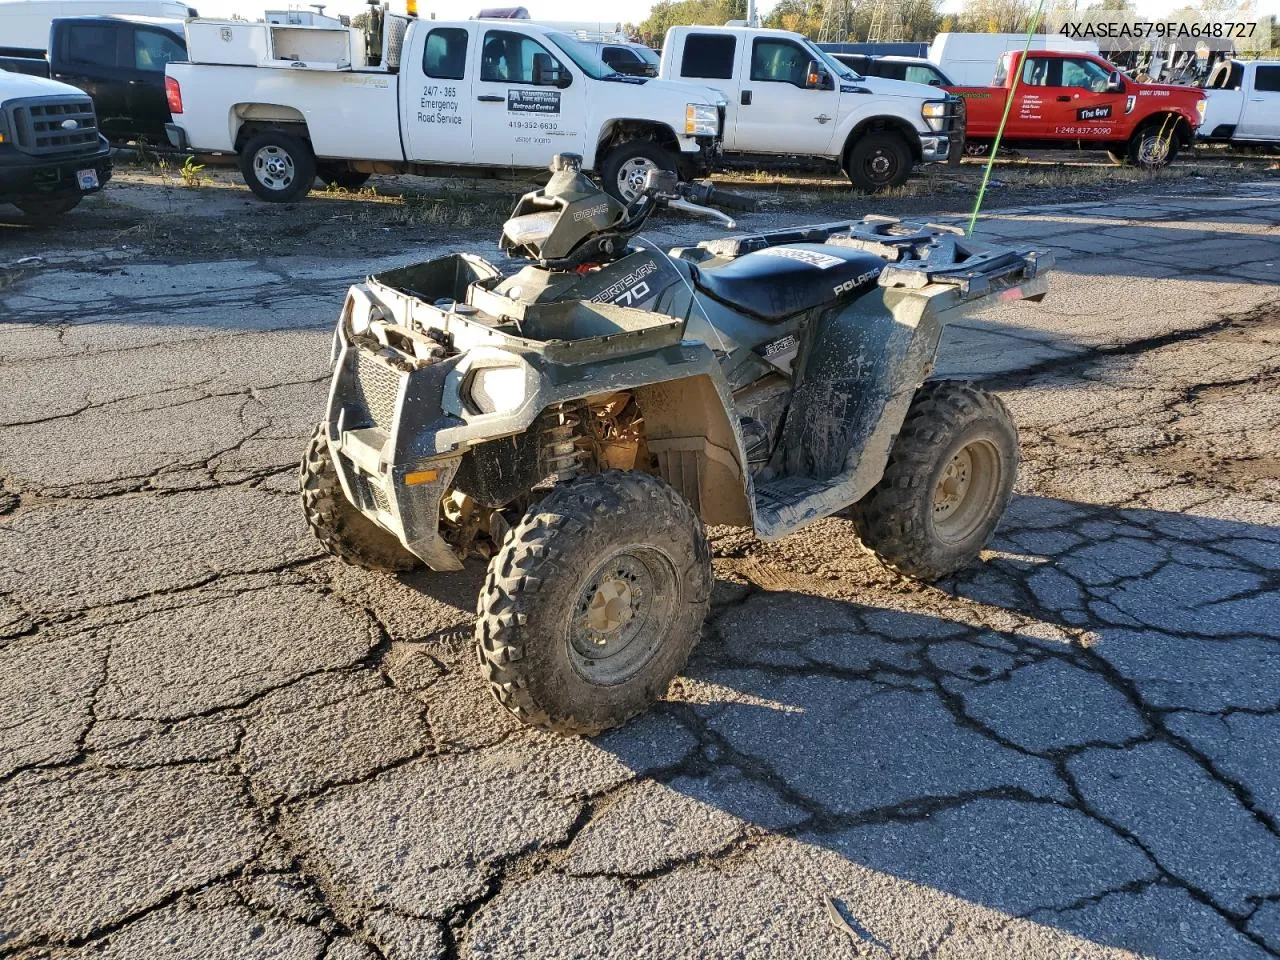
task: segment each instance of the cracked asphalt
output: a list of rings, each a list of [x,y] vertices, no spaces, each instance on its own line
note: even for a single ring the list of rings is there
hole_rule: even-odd
[[[1054,248],[1060,263],[1044,303],[1003,305],[948,331],[939,372],[981,379],[999,392],[1020,424],[1023,462],[1017,498],[983,563],[935,587],[900,580],[876,565],[839,517],[772,545],[716,529],[716,602],[699,649],[663,704],[630,726],[593,740],[564,740],[520,727],[493,705],[475,670],[469,628],[482,568],[398,579],[367,574],[320,555],[295,503],[295,463],[324,401],[330,331],[346,285],[366,271],[440,252],[422,248],[382,257],[336,248],[210,261],[45,243],[40,259],[23,263],[21,234],[0,242],[0,957],[388,960],[469,957],[1267,958],[1280,954],[1280,180],[1253,183],[1158,186],[1125,199],[999,211],[983,220],[979,235]],[[712,227],[673,219],[656,236],[670,244],[711,235]]]

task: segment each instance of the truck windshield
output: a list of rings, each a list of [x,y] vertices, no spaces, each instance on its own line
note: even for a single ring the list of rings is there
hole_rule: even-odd
[[[557,46],[590,78],[599,80],[614,75],[615,71],[601,60],[596,52],[568,35],[563,33],[549,33],[548,38]]]
[[[832,56],[819,48],[809,40],[803,39],[803,44],[813,57],[823,63],[832,71],[833,75],[848,80],[862,80],[861,76],[846,65],[841,63]]]

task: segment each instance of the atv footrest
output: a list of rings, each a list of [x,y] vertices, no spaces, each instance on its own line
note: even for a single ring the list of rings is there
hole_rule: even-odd
[[[846,504],[842,479],[820,479],[807,476],[785,476],[755,485],[756,530],[761,537],[768,539],[784,535],[803,523],[831,514]]]

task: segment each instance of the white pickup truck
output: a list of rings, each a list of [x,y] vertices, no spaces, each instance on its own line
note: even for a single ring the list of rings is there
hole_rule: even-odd
[[[764,159],[782,156],[817,157],[837,162],[856,188],[871,192],[899,186],[907,180],[915,163],[943,161],[961,155],[964,125],[962,101],[931,86],[876,77],[862,77],[799,34],[786,31],[732,26],[718,27],[671,27],[664,41],[659,78],[710,84],[728,100],[723,139],[725,154]]]
[[[256,195],[268,201],[293,201],[309,192],[317,175],[327,182],[355,188],[373,173],[492,174],[521,169],[545,169],[555,153],[578,152],[611,192],[630,200],[651,168],[669,169],[687,178],[707,172],[719,150],[725,102],[708,86],[618,75],[567,33],[522,20],[435,21],[397,17],[374,8],[378,15],[365,30],[193,19],[186,24],[190,61],[166,66],[171,123],[166,132],[179,149],[237,153],[245,180]]]
[[[1255,61],[1223,60],[1215,66],[1205,86],[1206,100],[1205,114],[1197,131],[1201,140],[1237,143],[1280,143],[1280,61]]]

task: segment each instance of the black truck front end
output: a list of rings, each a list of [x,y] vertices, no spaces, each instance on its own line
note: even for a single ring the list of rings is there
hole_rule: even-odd
[[[14,98],[0,104],[0,201],[19,204],[79,196],[100,191],[112,174],[111,148],[99,131],[93,104],[88,96],[81,94]]]

